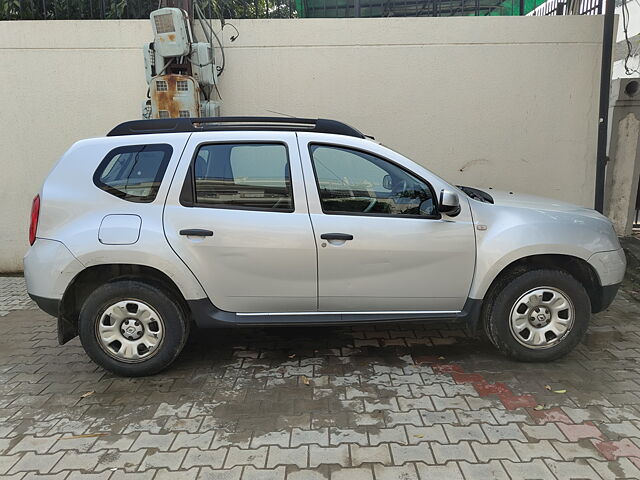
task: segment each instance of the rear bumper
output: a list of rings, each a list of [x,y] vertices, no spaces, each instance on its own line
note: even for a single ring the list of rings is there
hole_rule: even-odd
[[[52,316],[57,317],[59,316],[59,309],[61,301],[60,299],[55,299],[43,297],[29,293],[30,298],[38,305],[38,307],[46,313]]]
[[[24,274],[28,293],[44,311],[51,314],[52,302],[61,300],[67,287],[76,275],[85,268],[73,255],[63,243],[55,240],[41,238],[37,238],[36,242],[30,247],[23,260],[24,266]],[[39,301],[34,298],[44,299]]]

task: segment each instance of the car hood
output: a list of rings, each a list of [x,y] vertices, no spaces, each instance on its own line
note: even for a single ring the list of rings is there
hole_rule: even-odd
[[[607,219],[604,216],[592,209],[553,199],[532,195],[513,192],[499,191],[491,189],[486,191],[492,196],[495,205],[522,208],[545,211],[559,212],[575,214],[586,216],[596,219]]]

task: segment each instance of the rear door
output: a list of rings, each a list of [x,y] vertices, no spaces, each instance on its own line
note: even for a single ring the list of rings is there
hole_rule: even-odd
[[[192,135],[187,145],[171,186],[164,213],[164,230],[170,245],[196,276],[214,305],[221,310],[236,312],[293,312],[317,310],[317,271],[316,248],[305,195],[300,158],[295,133],[285,132],[199,132]]]

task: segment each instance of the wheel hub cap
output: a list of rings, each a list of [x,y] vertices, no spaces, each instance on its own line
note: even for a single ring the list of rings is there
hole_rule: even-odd
[[[510,318],[510,325],[511,333],[518,342],[527,347],[533,349],[549,348],[557,344],[566,336],[573,326],[575,314],[573,303],[567,294],[554,287],[540,287],[531,290],[520,296],[511,309]]]
[[[530,317],[530,322],[533,327],[543,327],[549,324],[552,318],[552,314],[548,308],[543,306],[533,307]]]
[[[120,361],[131,363],[139,362],[147,359],[155,354],[164,338],[165,329],[163,320],[153,308],[144,302],[136,300],[123,300],[108,306],[100,316],[96,328],[96,336],[101,347],[108,355]]]
[[[136,319],[129,318],[123,321],[120,329],[123,336],[129,340],[136,340],[142,337],[144,330],[141,323]]]

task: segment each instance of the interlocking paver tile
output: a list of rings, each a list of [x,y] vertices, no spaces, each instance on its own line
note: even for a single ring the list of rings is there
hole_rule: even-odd
[[[444,425],[444,429],[450,443],[457,443],[461,440],[473,440],[486,443],[487,439],[479,424],[472,424],[467,426]]]
[[[518,440],[526,443],[526,438],[520,429],[519,425],[515,423],[505,425],[483,425],[482,428],[491,443],[497,442],[500,440]]]
[[[547,423],[543,425],[529,425],[525,424],[521,425],[521,429],[525,436],[533,441],[542,440],[549,440],[553,439],[562,441],[566,441],[566,438],[556,424],[552,423]]]
[[[10,454],[29,451],[33,451],[39,453],[45,453],[51,449],[61,437],[61,435],[56,435],[48,437],[38,437],[31,435],[24,435],[17,444],[13,446],[8,453]]]
[[[425,426],[426,425],[443,424],[455,424],[457,420],[456,412],[452,410],[448,410],[439,412],[421,411],[420,414]],[[413,423],[418,426],[423,423]]]
[[[211,445],[215,432],[209,431],[210,432],[198,433],[178,432],[173,442],[170,447],[170,450],[177,450],[181,448],[195,448],[206,449]]]
[[[39,473],[49,473],[64,454],[62,451],[54,454],[38,454],[34,452],[27,452],[22,456],[18,462],[14,464],[8,472],[9,473],[14,473],[23,471],[27,472],[32,471]]]
[[[601,476],[603,480],[617,480],[621,478],[630,479],[640,479],[640,470],[630,459],[622,457],[616,460],[608,461],[604,461],[592,459],[587,459],[587,461],[592,468]]]
[[[629,457],[640,458],[640,448],[629,439],[623,439],[621,440],[608,442],[597,440],[592,440],[593,444],[597,449],[606,459],[611,460],[621,457]]]
[[[66,478],[66,480],[106,480],[110,478],[112,472],[91,473],[75,471],[71,471]]]
[[[170,470],[178,470],[186,455],[188,449],[184,449],[174,452],[170,452],[148,451],[139,466],[139,471],[144,471],[153,468],[167,468]]]
[[[327,475],[318,471],[310,470],[295,470],[287,473],[287,480],[327,480]]]
[[[525,443],[516,441],[512,441],[511,444],[520,458],[524,462],[528,462],[535,458],[548,459],[562,460],[562,457],[559,452],[555,449],[550,441],[546,440],[541,440],[537,442],[531,442]],[[569,445],[565,443],[561,443],[561,445]]]
[[[570,443],[554,441],[550,442],[562,457],[566,460],[572,461],[578,458],[597,458],[599,455],[597,449],[590,441],[586,440],[578,443]]]
[[[609,420],[602,411],[601,407],[595,406],[584,408],[579,408],[563,407],[562,409],[572,421],[573,423],[578,424],[588,421],[601,421],[605,422],[609,421]]]
[[[243,472],[241,479],[244,480],[285,480],[286,470],[284,466],[282,466],[272,469],[258,469],[252,466],[245,466]]]
[[[133,452],[124,452],[117,450],[106,450],[95,454],[98,460],[97,464],[95,468],[95,471],[120,469],[127,472],[133,472],[137,470],[141,463],[146,453],[146,450],[140,450]]]
[[[463,480],[462,472],[456,462],[449,462],[445,465],[429,465],[418,463],[416,465],[418,471],[421,479],[454,480]]]
[[[336,464],[345,467],[350,466],[350,462],[349,445],[345,444],[335,447],[321,447],[315,444],[309,446],[309,467],[315,467],[327,464]]]
[[[393,428],[371,429],[368,435],[369,439],[368,441],[369,445],[374,446],[384,443],[389,443],[393,442],[401,444],[407,444],[407,437],[405,429],[401,425]]]
[[[177,472],[166,469],[158,469],[153,479],[156,480],[194,480],[197,478],[199,471],[196,467],[189,470],[185,470]]]
[[[495,459],[506,459],[515,461],[519,460],[518,456],[508,441],[504,440],[494,444],[490,444],[475,442],[471,442],[472,449],[480,462],[486,462]]]
[[[182,467],[187,468],[194,466],[209,466],[213,468],[220,469],[223,465],[228,452],[227,447],[222,447],[215,450],[202,450],[198,448],[190,448],[187,453],[182,463]]]
[[[325,427],[314,430],[303,430],[299,428],[293,428],[291,432],[291,446],[296,447],[302,445],[307,445],[316,444],[320,446],[329,446],[329,429]]]
[[[257,468],[265,468],[268,449],[266,445],[255,449],[241,449],[237,447],[230,447],[225,460],[224,468],[231,468],[238,465],[252,465]]]
[[[368,441],[367,432],[363,429],[356,430],[354,429],[342,429],[333,427],[329,427],[329,445],[334,446],[346,443],[356,443],[360,445],[367,445]]]
[[[17,454],[13,455],[4,455],[0,456],[0,474],[4,474],[8,472],[11,468],[14,465],[21,459],[23,454]],[[16,470],[20,472],[20,469]]]
[[[573,425],[561,423],[557,425],[569,441],[574,442],[586,438],[596,438],[604,441],[605,437],[599,428],[595,426],[592,422],[586,422],[583,424],[579,424]]]
[[[308,468],[309,446],[300,446],[296,448],[283,448],[276,446],[270,446],[269,448],[267,460],[267,468],[273,468],[280,465],[285,466],[294,465],[299,468]]]
[[[65,470],[80,470],[86,472],[92,472],[98,463],[99,457],[94,453],[81,453],[74,451],[66,451],[62,457],[51,470],[53,472],[57,472]]]
[[[394,412],[388,411],[384,412],[386,424],[391,427],[401,425],[412,425],[419,426],[423,425],[423,418],[419,410],[411,410],[407,412]]]
[[[146,432],[141,432],[133,444],[131,448],[133,450],[144,448],[152,448],[164,451],[169,450],[176,437],[176,433],[164,434],[153,434]]]
[[[375,478],[377,480],[395,480],[399,479],[406,480],[419,480],[416,468],[414,464],[408,464],[401,466],[387,466],[377,464],[373,466]]]
[[[231,469],[225,470],[215,469],[208,467],[204,467],[200,469],[197,479],[200,480],[240,480],[243,471],[243,467],[238,466]]]
[[[332,471],[331,476],[331,480],[374,480],[372,469],[369,467],[360,467],[358,468],[348,468],[340,469]]]
[[[534,479],[539,480],[554,480],[556,478],[544,462],[540,458],[527,463],[517,463],[510,461],[502,461],[503,466],[510,476],[512,480],[530,480]]]
[[[460,462],[459,465],[462,471],[465,480],[484,480],[488,479],[499,480],[509,480],[509,476],[500,462],[496,460],[494,460],[487,463],[479,464],[474,464],[466,462]]]
[[[398,465],[402,465],[407,462],[424,462],[430,464],[434,463],[433,455],[429,446],[427,443],[421,443],[417,445],[408,445],[390,444],[392,459],[393,457],[393,464]]]
[[[455,411],[459,424],[466,425],[477,423],[481,423],[496,424],[497,422],[495,418],[489,409],[481,409],[479,410],[459,410]]]
[[[435,425],[424,427],[417,427],[410,425],[405,426],[409,444],[416,444],[429,441],[435,441],[441,443],[446,443],[447,441],[444,429],[442,425]]]
[[[559,479],[601,480],[600,476],[597,473],[588,463],[585,459],[581,459],[577,461],[564,462],[552,460],[545,460],[545,463],[551,472]]]
[[[350,447],[351,461],[353,466],[359,466],[365,463],[381,463],[385,465],[391,465],[391,460],[390,450],[388,444],[382,444],[375,447],[363,447],[353,443]]]
[[[476,462],[476,458],[469,443],[465,441],[462,441],[457,444],[441,444],[433,441],[430,445],[436,462],[439,463],[445,463],[450,460],[467,460],[471,462]]]

